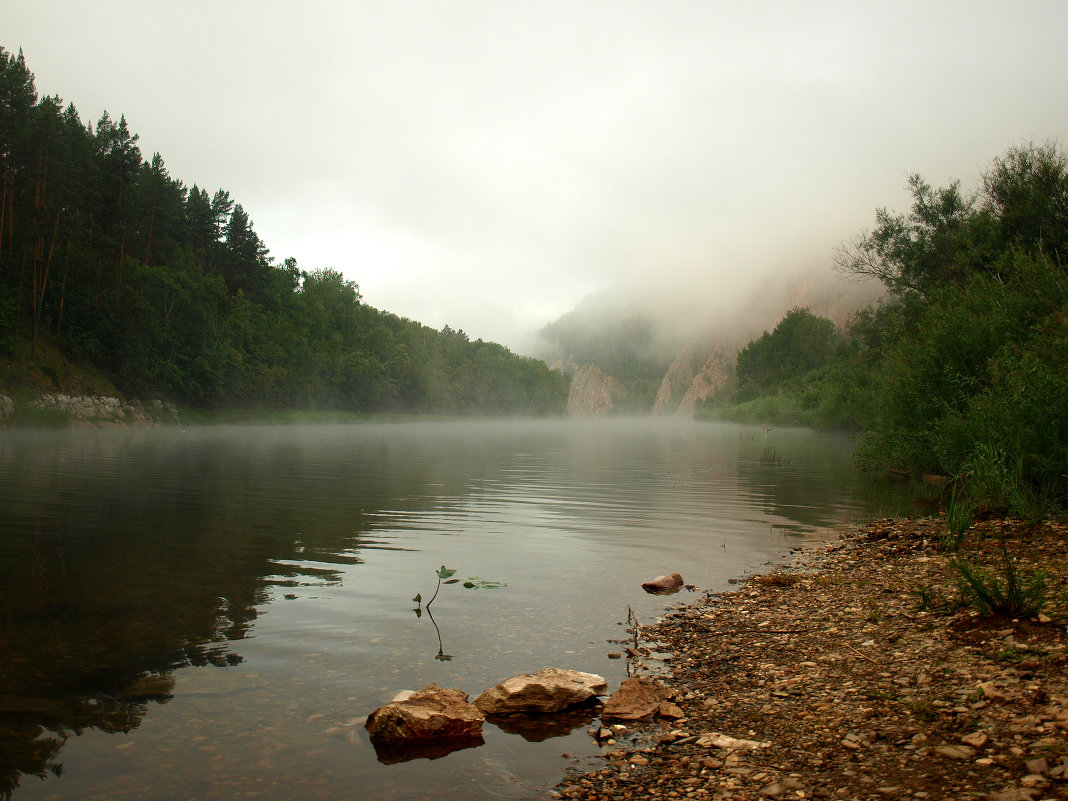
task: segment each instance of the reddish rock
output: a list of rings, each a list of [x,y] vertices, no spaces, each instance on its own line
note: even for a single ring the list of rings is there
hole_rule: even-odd
[[[545,714],[569,708],[589,701],[597,695],[607,692],[607,685],[603,677],[591,673],[547,667],[533,674],[523,674],[510,678],[479,695],[472,703],[486,714],[507,714],[514,713]]]
[[[617,691],[609,699],[602,712],[602,720],[623,720],[632,721],[648,718],[660,712],[662,703],[674,698],[675,692],[669,688],[643,677],[633,677],[623,681]]]
[[[642,588],[647,592],[651,593],[675,591],[684,585],[684,581],[682,577],[679,573],[673,573],[666,576],[661,576],[642,584]]]
[[[403,700],[392,702],[376,709],[368,718],[366,725],[373,742],[393,744],[451,738],[480,738],[484,715],[474,706],[468,703],[468,694],[458,689],[445,689],[432,684]]]

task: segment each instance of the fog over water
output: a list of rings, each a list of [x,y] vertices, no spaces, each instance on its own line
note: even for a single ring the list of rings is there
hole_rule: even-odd
[[[985,165],[1012,144],[1066,136],[1068,106],[1058,101],[1068,80],[1062,33],[1068,26],[1068,5],[1058,0],[1012,2],[774,3],[600,1],[521,3],[462,0],[445,4],[420,0],[188,2],[176,5],[109,0],[92,4],[41,0],[8,4],[0,14],[0,45],[23,50],[41,92],[75,102],[85,122],[125,114],[146,158],[159,151],[173,176],[208,189],[224,188],[245,207],[275,258],[295,257],[302,269],[335,268],[360,284],[367,302],[440,328],[445,325],[525,351],[534,333],[591,294],[617,289],[692,314],[715,313],[797,271],[827,271],[832,248],[871,222],[875,207],[904,208],[906,173],[917,171],[938,186],[958,177],[970,188]]]

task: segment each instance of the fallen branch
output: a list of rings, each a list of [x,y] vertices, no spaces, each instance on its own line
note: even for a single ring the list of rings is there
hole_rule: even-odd
[[[845,647],[864,659],[875,665],[879,665],[880,663],[866,655],[861,652],[855,648],[846,643],[842,643]]]

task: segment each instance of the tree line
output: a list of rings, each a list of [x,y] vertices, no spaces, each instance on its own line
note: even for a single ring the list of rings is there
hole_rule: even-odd
[[[736,384],[704,412],[735,419],[849,428],[861,434],[857,454],[862,464],[954,476],[1014,489],[1018,501],[1065,500],[1068,490],[1068,282],[1064,261],[1068,248],[1068,156],[1056,143],[1030,143],[1010,149],[983,171],[978,189],[966,193],[957,181],[937,189],[915,174],[908,180],[913,203],[907,213],[878,209],[874,226],[838,248],[834,264],[846,277],[881,281],[886,296],[858,313],[843,330],[801,308],[790,312],[776,328],[738,352]]]
[[[75,107],[54,96],[39,97],[21,50],[16,56],[0,47],[0,353],[31,364],[44,346],[56,348],[68,359],[101,369],[124,394],[141,397],[161,397],[199,408],[252,407],[460,413],[558,413],[566,408],[567,378],[535,359],[518,356],[499,344],[477,340],[447,326],[440,331],[364,304],[358,286],[332,269],[302,270],[292,258],[277,264],[256,232],[249,214],[227,191],[188,186],[170,175],[159,152],[144,158],[124,116],[115,121],[106,111],[94,125],[82,122]]]

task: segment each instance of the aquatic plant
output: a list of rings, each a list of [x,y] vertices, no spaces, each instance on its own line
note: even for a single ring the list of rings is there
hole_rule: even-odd
[[[457,570],[442,565],[436,572],[437,583],[434,593],[426,603],[425,610],[436,630],[439,647],[435,659],[442,661],[449,661],[454,657],[444,652],[441,631],[431,611],[430,606],[436,598],[443,584],[453,584],[460,583],[460,579],[453,578]],[[470,589],[495,589],[508,586],[503,582],[488,580],[475,576],[463,580],[463,587]],[[421,593],[417,593],[412,599],[418,606],[413,610],[417,617],[422,617],[423,608]]]
[[[453,584],[460,583],[460,579],[452,578],[457,571],[443,565],[435,571],[438,580],[434,593],[426,603],[425,607],[428,612],[431,605],[436,598],[443,584]],[[470,589],[495,589],[507,586],[504,582],[483,579],[474,575],[463,580],[463,587]],[[420,614],[423,607],[421,593],[417,593],[411,600],[419,605],[415,611]]]

